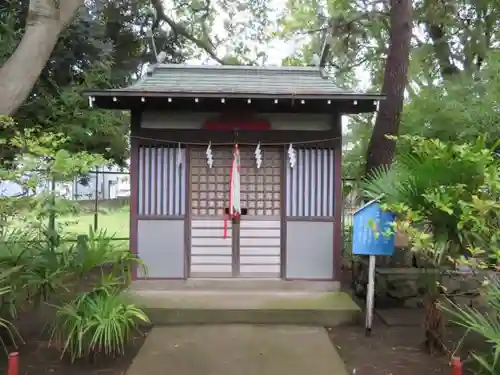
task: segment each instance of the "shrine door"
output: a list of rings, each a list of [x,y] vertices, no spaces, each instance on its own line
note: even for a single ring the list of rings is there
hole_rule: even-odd
[[[262,148],[262,163],[260,168],[256,167],[254,148],[240,147],[241,165],[241,205],[243,213],[240,222],[227,222],[227,237],[224,239],[224,223],[225,209],[229,204],[229,178],[233,152],[232,148],[222,148],[212,147],[213,163],[212,169],[207,165],[206,148],[192,149],[190,153],[190,195],[191,219],[189,268],[191,277],[257,277],[272,278],[281,276],[281,232],[280,228],[281,178],[282,154],[279,149]]]

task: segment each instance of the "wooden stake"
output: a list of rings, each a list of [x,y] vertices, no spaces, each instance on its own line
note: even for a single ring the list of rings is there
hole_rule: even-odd
[[[8,370],[7,374],[10,375],[19,375],[19,354],[18,352],[14,352],[9,354],[8,359]]]

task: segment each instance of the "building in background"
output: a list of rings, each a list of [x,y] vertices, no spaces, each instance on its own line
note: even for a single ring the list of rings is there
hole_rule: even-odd
[[[93,200],[97,197],[99,199],[116,199],[130,196],[130,177],[128,171],[115,166],[105,166],[98,168],[97,172],[93,172],[83,177],[76,177],[73,181],[65,183],[59,183],[56,188],[60,195],[68,199],[77,200]]]
[[[73,181],[63,182],[57,182],[55,186],[56,193],[61,197],[70,200],[83,200],[108,199],[114,199],[128,197],[130,196],[130,176],[127,169],[123,169],[116,166],[103,166],[98,168],[97,172],[92,172],[85,176],[74,177]],[[29,194],[37,194],[42,192],[51,190],[51,181],[45,180],[38,185],[34,192],[24,192],[22,186],[10,181],[0,181],[0,196],[19,196]]]

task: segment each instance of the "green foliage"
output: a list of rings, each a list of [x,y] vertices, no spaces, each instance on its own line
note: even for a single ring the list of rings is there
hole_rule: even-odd
[[[373,114],[364,114],[360,115],[352,116],[349,119],[347,133],[343,137],[343,146],[344,148],[342,162],[342,171],[343,177],[354,179],[360,178],[364,176],[365,168],[365,162],[368,144],[370,139],[374,124],[373,118]]]
[[[482,70],[473,76],[463,75],[437,85],[423,87],[411,100],[405,107],[402,119],[402,132],[406,134],[418,135],[428,138],[436,138],[444,141],[453,140],[460,142],[472,142],[479,136],[487,136],[490,144],[500,138],[500,117],[496,109],[500,96],[500,56],[496,54],[489,57],[486,64]]]
[[[146,274],[147,269],[144,263],[126,248],[121,248],[115,245],[113,236],[108,234],[106,230],[95,231],[90,225],[87,238],[72,248],[73,254],[71,261],[74,270],[82,277],[84,277],[94,270],[100,270],[103,276],[105,269],[112,269],[112,277],[123,278],[123,283],[128,284],[132,278],[132,269],[136,267],[140,269]]]
[[[39,138],[33,130],[27,129],[22,132],[14,129],[11,138],[2,133],[1,143],[17,150],[15,160],[0,165],[0,179],[16,182],[24,189],[19,197],[0,197],[0,317],[0,343],[5,347],[23,341],[12,322],[21,308],[39,308],[42,303],[58,305],[52,338],[61,344],[62,356],[68,354],[72,360],[85,356],[93,359],[101,353],[105,355],[122,355],[131,333],[141,323],[149,323],[149,319],[140,309],[123,301],[120,294],[130,281],[133,267],[142,267],[146,273],[145,265],[126,248],[120,248],[114,245],[112,236],[103,230],[95,232],[90,226],[87,238],[73,244],[61,236],[60,227],[56,227],[51,219],[48,228],[42,221],[67,211],[55,193],[36,193],[37,188],[43,180],[64,181],[85,173],[106,161],[102,157],[82,152],[73,154],[64,148],[66,138],[59,134],[45,133]],[[14,127],[13,121],[8,118],[0,118],[4,127]],[[76,292],[81,289],[90,291],[74,297]],[[32,173],[39,169],[44,173]]]
[[[47,301],[51,295],[56,295],[65,289],[63,275],[63,270],[57,254],[51,252],[48,242],[41,242],[34,232],[27,229],[17,229],[8,228],[0,234],[0,330],[5,339],[4,333],[8,333],[8,337],[14,346],[22,340],[19,334],[11,322],[17,315],[18,311],[28,302],[35,302],[35,306],[39,306],[41,302]]]
[[[16,25],[18,21],[16,13],[9,12],[9,7],[10,3],[4,4],[0,5],[0,42],[2,46],[2,49],[0,49],[0,60],[2,63],[7,60],[14,51],[18,43],[22,36],[22,30],[16,30]]]
[[[62,243],[54,247],[49,238],[45,242],[28,230],[8,228],[0,238],[0,333],[5,332],[15,345],[17,340],[22,340],[11,321],[16,315],[17,309],[24,306],[26,302],[34,302],[33,307],[37,308],[42,303],[55,303],[59,306],[53,334],[55,340],[62,343],[62,355],[69,354],[73,360],[82,356],[90,356],[92,359],[100,353],[107,355],[122,355],[132,329],[136,327],[138,322],[150,323],[144,313],[133,305],[125,304],[119,295],[130,280],[132,267],[144,267],[142,263],[126,249],[120,249],[112,245],[112,238],[108,238],[105,231],[96,233],[90,230],[90,241],[76,246]],[[71,291],[82,283],[92,285],[92,290],[78,295],[75,299],[68,303],[67,296],[75,295]],[[90,277],[95,270],[101,270],[96,281]],[[104,273],[107,265],[110,269],[108,274]]]
[[[115,261],[115,248],[112,241],[112,238],[108,237],[106,230],[94,231],[91,225],[89,228],[88,237],[83,241],[81,241],[74,247],[75,251],[73,262],[75,270],[83,277],[95,269],[101,269]]]
[[[328,24],[333,24],[331,63],[342,80],[352,76],[354,68],[360,67],[359,73],[363,72],[365,83],[379,88],[382,81],[385,55],[387,50],[390,4],[386,2],[369,2],[362,0],[288,0],[285,4],[285,8],[278,20],[280,37],[293,38],[299,46],[291,57],[286,60],[304,64],[310,63],[313,53],[319,53],[321,33]],[[471,77],[484,66],[489,54],[496,49],[496,37],[500,31],[499,25],[492,21],[500,17],[500,4],[494,0],[459,2],[447,0],[437,2],[417,0],[413,2],[413,28],[420,31],[413,36],[411,53],[408,91],[412,99],[419,89],[436,83],[458,72]],[[433,40],[432,30],[439,30],[441,37],[437,40]]]
[[[2,132],[0,138],[0,146],[9,150],[16,149],[16,156],[14,160],[0,164],[0,180],[7,181],[16,184],[22,188],[22,193],[16,197],[0,196],[0,231],[7,225],[25,225],[49,234],[55,230],[53,224],[47,227],[42,224],[42,220],[53,217],[56,211],[61,214],[70,212],[74,209],[68,202],[58,199],[56,192],[48,190],[40,191],[40,187],[50,181],[54,186],[57,182],[70,180],[77,175],[85,174],[97,166],[105,163],[105,159],[98,155],[92,155],[85,151],[72,154],[62,147],[68,138],[60,134],[54,134],[46,133],[42,136],[38,136],[36,131],[28,129],[21,131],[16,130],[13,120],[5,120],[1,122],[9,132]],[[16,223],[11,223],[15,219]]]
[[[145,64],[154,60],[148,35],[153,21],[148,0],[105,0],[101,1],[86,1],[74,20],[62,33],[30,96],[15,115],[17,125],[16,130],[31,129],[41,136],[47,133],[65,133],[64,149],[74,153],[82,151],[100,154],[122,165],[126,162],[128,154],[127,134],[130,123],[128,113],[117,111],[113,112],[89,108],[87,101],[81,91],[90,87],[103,89],[128,85],[139,77]],[[0,5],[0,66],[11,56],[23,35],[28,14],[29,0],[4,0]],[[167,61],[182,62],[184,58],[178,53],[182,46],[177,36],[172,33],[167,33],[158,41],[158,48],[167,52]],[[12,158],[15,154],[15,150],[4,151],[4,157]]]
[[[28,231],[37,231],[43,241],[49,236],[54,236],[55,226],[52,220],[50,220],[48,227],[42,223],[46,219],[53,219],[56,213],[61,214],[73,212],[75,208],[66,200],[58,199],[57,193],[54,188],[56,183],[71,180],[76,176],[85,174],[106,162],[104,158],[98,155],[92,155],[85,151],[74,154],[63,148],[68,138],[61,134],[44,133],[41,137],[33,129],[17,130],[15,122],[10,118],[2,117],[0,121],[0,125],[7,131],[0,133],[0,149],[17,150],[15,159],[0,164],[0,180],[12,183],[20,187],[23,191],[17,196],[0,196],[0,235],[7,229],[23,228]],[[43,185],[47,186],[50,181],[53,189],[39,189]],[[29,239],[37,238],[30,233]]]
[[[36,247],[32,250],[30,259],[26,259],[21,280],[22,286],[27,289],[30,297],[38,306],[43,302],[48,302],[51,296],[70,291],[67,284],[70,273],[67,267],[65,254],[57,251],[52,248],[51,244],[48,240],[42,248]]]
[[[90,292],[82,293],[73,301],[58,308],[52,336],[54,340],[62,346],[62,356],[69,355],[72,361],[84,357],[93,359],[101,353],[107,356],[124,355],[125,347],[132,331],[141,323],[150,324],[149,320],[142,310],[132,304],[128,304],[117,294],[116,290],[105,288],[100,288]]]
[[[17,348],[17,342],[23,342],[22,338],[14,325],[10,320],[12,316],[0,310],[0,343],[8,355],[8,350],[7,345],[11,343]],[[18,273],[19,269],[18,267],[11,267],[6,269],[5,270],[0,261],[0,308],[4,311],[5,302],[11,300],[11,296],[13,292],[13,288],[11,282],[14,276]],[[3,339],[6,334],[10,340],[7,344]]]
[[[497,277],[493,276],[483,287],[482,295],[486,301],[486,306],[489,311],[483,311],[467,306],[461,306],[451,301],[447,304],[443,304],[441,308],[451,315],[451,320],[458,325],[466,329],[466,334],[473,333],[478,335],[484,339],[492,348],[492,352],[485,354],[480,354],[476,352],[471,353],[472,357],[480,367],[480,373],[494,375],[500,373],[500,315],[497,313],[500,309],[500,281]]]
[[[419,30],[412,36],[410,62],[405,98],[408,102],[403,112],[400,133],[435,138],[445,141],[474,141],[477,136],[488,134],[491,142],[500,138],[498,122],[498,59],[496,47],[500,25],[493,21],[500,16],[500,2],[491,0],[459,2],[449,0],[439,1],[418,1],[413,1],[413,30]],[[319,54],[324,31],[329,25],[333,25],[331,36],[332,51],[328,62],[332,68],[333,81],[352,90],[381,90],[385,58],[387,54],[390,6],[389,2],[354,0],[287,0],[278,20],[280,37],[292,39],[297,47],[291,56],[284,59],[284,65],[302,65],[311,64],[314,54]],[[366,132],[353,123],[348,135],[353,146],[344,153],[343,174],[354,179],[361,174],[366,156]],[[359,123],[359,118],[351,118],[350,122]]]
[[[460,145],[417,137],[403,136],[399,138],[399,148],[395,163],[390,168],[378,169],[364,185],[365,194],[370,198],[375,198],[381,195],[386,208],[398,215],[398,229],[409,234],[414,250],[424,252],[435,266],[441,266],[448,262],[463,261],[466,254],[477,256],[482,252],[490,254],[498,252],[499,246],[500,230],[498,220],[500,213],[499,191],[500,185],[500,161],[493,150],[486,148],[484,140],[478,139],[475,143]]]
[[[49,237],[44,238],[39,236],[36,232],[29,229],[14,229],[8,228],[0,238],[0,269],[6,270],[17,269],[15,277],[10,280],[13,293],[10,301],[3,300],[3,305],[14,309],[21,300],[29,300],[37,306],[48,301],[52,296],[69,291],[68,284],[68,279],[70,275],[68,256],[64,247],[54,248]],[[12,309],[8,315],[15,316],[16,312]]]
[[[360,86],[362,78],[364,86],[372,84],[381,85],[385,54],[388,37],[388,6],[381,3],[376,6],[363,1],[327,0],[318,0],[311,2],[300,0],[287,0],[283,14],[279,17],[280,35],[285,38],[292,38],[297,41],[298,47],[292,56],[288,57],[283,63],[293,63],[293,65],[312,64],[312,55],[321,53],[322,40],[325,28],[330,24],[335,25],[335,30],[331,36],[331,50],[329,63],[334,69],[334,79],[337,84],[351,88]]]
[[[90,154],[100,154],[120,165],[126,165],[125,160],[128,156],[128,139],[130,122],[129,113],[122,111],[109,111],[89,107],[87,98],[82,92],[87,89],[108,88],[113,86],[113,62],[105,57],[86,68],[85,73],[75,82],[71,82],[60,86],[51,93],[45,93],[41,96],[29,99],[20,110],[16,117],[20,125],[29,129],[39,136],[44,136],[48,131],[66,134],[60,145],[68,152],[73,153],[84,151]]]
[[[456,144],[451,142],[445,143],[438,140],[407,136],[399,137],[398,152],[392,167],[376,170],[368,181],[364,182],[364,191],[369,198],[380,197],[384,209],[394,212],[397,216],[393,230],[407,235],[413,251],[418,251],[430,264],[438,269],[437,273],[431,272],[425,274],[423,280],[426,292],[424,304],[426,310],[425,321],[426,345],[431,350],[445,351],[443,339],[444,324],[438,305],[438,300],[443,292],[446,293],[440,282],[443,270],[453,270],[459,263],[464,263],[477,269],[492,266],[487,264],[488,258],[497,254],[500,246],[500,199],[500,160],[495,152],[495,146],[491,149],[486,148],[484,140],[479,139],[474,143]],[[493,267],[497,267],[498,260],[494,259]]]

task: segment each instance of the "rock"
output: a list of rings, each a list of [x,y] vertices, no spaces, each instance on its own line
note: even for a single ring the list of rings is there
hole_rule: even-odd
[[[344,257],[341,262],[342,269],[347,272],[352,270],[352,260],[353,259]]]
[[[447,295],[462,294],[466,293],[469,294],[473,294],[477,293],[480,289],[485,276],[481,274],[469,274],[463,275],[465,274],[456,273],[458,274],[445,275],[442,280],[442,284],[445,289]]]
[[[461,307],[466,307],[464,306],[472,307],[472,301],[471,297],[467,296],[456,296],[452,299],[454,303]]]
[[[472,297],[471,303],[472,307],[481,311],[485,311],[491,308],[488,303],[484,295],[479,294],[476,296]]]
[[[357,281],[354,285],[354,291],[356,296],[360,298],[364,298],[366,295],[366,291],[365,287],[358,282]]]
[[[394,251],[393,255],[391,257],[391,261],[390,263],[391,267],[412,267],[413,265],[413,259],[414,253],[410,251],[406,250],[408,249],[395,248]]]
[[[408,299],[404,301],[404,307],[413,308],[422,308],[423,306],[423,297],[419,296],[417,297],[413,297]]]
[[[460,280],[452,278],[453,277],[444,277],[442,281],[442,285],[447,295],[453,295],[458,293],[461,289],[461,284]]]
[[[422,282],[424,278],[431,277],[433,272],[438,274],[438,271],[431,268],[427,269],[414,267],[386,267],[376,266],[376,287],[375,302],[378,307],[382,308],[394,305],[412,308],[418,308],[422,306],[422,302],[426,289]],[[488,310],[488,306],[484,296],[479,293],[483,289],[482,285],[484,281],[500,277],[500,273],[492,271],[487,271],[476,273],[451,271],[440,276],[436,275],[435,279],[440,281],[446,291],[446,295],[455,299],[460,306],[471,306],[480,310]],[[365,298],[368,279],[368,265],[366,259],[361,258],[354,264],[353,273],[353,288],[358,298]],[[390,262],[393,263],[408,264],[410,258],[404,257],[412,252],[401,252],[398,259]]]
[[[387,288],[387,294],[392,298],[404,300],[415,297],[419,296],[418,283],[416,279],[405,278],[394,278],[388,277]]]

